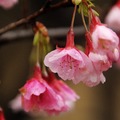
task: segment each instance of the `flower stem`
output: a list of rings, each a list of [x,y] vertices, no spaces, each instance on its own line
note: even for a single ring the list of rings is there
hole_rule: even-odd
[[[88,30],[85,20],[84,16],[83,9],[81,9],[81,15],[84,27],[87,32]]]
[[[72,30],[73,29],[75,17],[77,6],[76,4],[74,7],[74,9],[72,18],[71,25]]]

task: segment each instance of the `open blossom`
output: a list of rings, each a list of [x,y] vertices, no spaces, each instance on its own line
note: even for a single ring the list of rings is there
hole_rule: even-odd
[[[74,42],[74,35],[73,31],[70,30],[68,33],[67,38],[67,43],[65,48],[58,48],[55,50],[51,52],[46,55],[44,61],[45,65],[49,67],[50,68],[52,72],[56,73],[64,80],[71,80],[76,84],[80,82],[81,81],[87,85],[90,86],[94,86],[100,83],[100,81],[102,81],[99,73],[97,72],[96,71],[91,61],[86,54],[76,48],[75,49]]]
[[[19,1],[17,0],[0,0],[0,6],[1,6],[6,9],[13,7],[13,5],[14,5]]]
[[[4,114],[2,108],[0,106],[0,120],[5,120]]]
[[[120,0],[118,0],[118,1],[110,10],[105,19],[105,23],[112,29],[117,32],[120,32],[120,18],[119,20],[120,12]]]
[[[107,55],[108,59],[112,61],[117,61],[119,57],[119,46],[118,48],[119,43],[119,39],[115,32],[114,32],[110,29],[108,28],[104,25],[97,21],[98,18],[94,18],[92,21],[91,26],[92,26],[91,31],[91,35],[92,41],[93,51],[100,54],[105,55]]]
[[[40,68],[38,67],[35,68],[34,76],[29,80],[27,82],[20,90],[22,95],[22,102],[24,110],[28,112],[29,111],[45,111],[49,110],[50,111],[54,110],[58,111],[62,109],[64,105],[64,102],[61,97],[57,94],[55,92],[47,83],[44,79],[42,79],[40,71]]]

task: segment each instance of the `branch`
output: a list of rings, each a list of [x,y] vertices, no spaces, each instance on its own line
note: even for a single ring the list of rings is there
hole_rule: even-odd
[[[63,0],[63,1],[50,6],[51,7],[46,8],[45,5],[40,9],[32,14],[15,22],[11,23],[4,27],[0,29],[0,35],[4,33],[17,27],[30,22],[33,18],[34,19],[41,14],[45,13],[45,12],[59,8],[65,6],[69,4],[69,0]]]

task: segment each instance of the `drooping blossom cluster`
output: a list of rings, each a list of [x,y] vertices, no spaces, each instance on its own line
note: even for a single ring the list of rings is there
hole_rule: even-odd
[[[56,114],[60,113],[64,111],[67,111],[71,109],[74,102],[78,99],[79,99],[79,96],[71,89],[64,83],[60,80],[57,80],[54,75],[51,75],[46,77],[42,77],[41,71],[39,66],[36,66],[35,69],[33,77],[27,81],[25,85],[20,89],[20,91],[22,95],[22,103],[23,107],[26,112],[32,111],[47,112],[49,114]]]
[[[101,23],[98,17],[94,17],[94,15],[91,23],[90,30],[87,34],[86,32],[86,38],[88,43],[87,44],[87,48],[90,48],[87,51],[87,53],[89,57],[93,63],[95,69],[98,73],[102,73],[102,72],[107,70],[112,67],[112,63],[118,60],[119,56],[119,39],[115,32],[114,32],[110,29],[105,26],[105,25]]]
[[[14,6],[18,1],[19,0],[0,0],[0,6],[6,9],[8,9]]]
[[[72,29],[69,30],[67,37],[67,43],[65,48],[58,48],[55,50],[47,54],[44,61],[45,65],[49,67],[50,68],[52,72],[58,73],[59,76],[64,80],[71,80],[76,84],[80,82],[81,81],[88,85],[89,86],[93,86],[97,84],[101,81],[102,81],[101,78],[102,80],[103,75],[97,74],[92,63],[92,62],[85,53],[77,49],[74,45],[74,34]],[[103,78],[103,82],[104,82],[104,78]]]
[[[27,112],[43,112],[51,115],[56,114],[70,110],[73,106],[75,101],[80,97],[61,80],[57,79],[54,73],[57,73],[59,77],[65,80],[72,80],[77,85],[80,81],[90,87],[96,86],[100,83],[104,83],[106,80],[102,72],[106,71],[112,67],[113,62],[117,61],[119,58],[119,51],[120,53],[119,44],[119,39],[115,32],[114,32],[105,25],[101,23],[98,17],[94,14],[92,8],[88,9],[89,19],[89,25],[87,30],[85,34],[86,38],[86,42],[85,51],[81,50],[76,47],[74,41],[74,36],[73,25],[72,23],[69,31],[68,31],[66,40],[66,44],[64,48],[60,48],[58,47],[54,50],[48,53],[48,37],[48,33],[46,27],[42,24],[37,23],[35,27],[35,35],[33,43],[37,48],[37,63],[40,63],[40,67],[38,64],[35,67],[34,72],[32,76],[25,84],[20,90],[21,95],[18,96],[14,102],[13,100],[10,104],[12,108],[16,110],[20,110],[24,109]],[[85,5],[85,9],[88,2],[79,0],[73,0],[74,4],[80,5],[82,1]],[[41,54],[39,57],[39,52],[41,49]],[[45,66],[49,67],[49,69],[46,69]],[[46,50],[48,54],[46,56]],[[42,63],[44,58],[44,64]]]
[[[55,48],[57,49],[47,54],[44,61],[45,65],[50,68],[52,72],[56,73],[64,80],[72,80],[75,84],[80,82],[81,81],[87,85],[91,87],[96,85],[100,83],[100,82],[104,83],[105,82],[105,78],[102,72],[107,70],[112,66],[112,62],[117,61],[119,57],[119,46],[118,48],[119,43],[119,39],[116,34],[116,33],[111,30],[112,29],[107,28],[104,24],[100,23],[100,21],[97,16],[92,16],[92,18],[90,26],[90,31],[87,31],[86,34],[86,39],[87,43],[86,50],[86,54],[80,50],[77,49],[74,44],[74,34],[72,29],[68,32],[66,45],[65,48]]]

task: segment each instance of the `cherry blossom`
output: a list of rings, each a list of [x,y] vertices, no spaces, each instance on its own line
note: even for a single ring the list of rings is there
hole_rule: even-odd
[[[118,48],[119,43],[119,39],[116,33],[110,29],[105,26],[105,25],[101,23],[97,20],[99,18],[95,17],[97,18],[94,17],[92,21],[91,26],[92,26],[90,32],[91,30],[91,35],[92,43],[93,51],[103,55],[107,55],[108,59],[112,61],[117,61],[119,57],[119,46]]]
[[[74,36],[73,31],[70,30],[68,33],[67,37],[67,41],[66,46],[65,48],[58,48],[55,50],[47,54],[44,60],[45,65],[50,68],[51,71],[58,74],[63,80],[71,80],[76,84],[80,82],[81,81],[87,85],[92,87],[100,83],[101,79],[100,74],[97,72],[96,71],[91,60],[90,59],[85,53],[77,49],[74,45]],[[88,81],[88,85],[87,83]],[[92,84],[89,84],[90,83]]]
[[[22,103],[25,111],[29,112],[30,111],[47,111],[54,110],[58,111],[62,109],[64,105],[64,103],[61,97],[57,94],[55,92],[47,83],[44,79],[42,79],[39,67],[36,67],[35,70],[34,75],[31,79],[30,78],[27,82],[20,90],[22,95]]]
[[[120,40],[120,34],[119,36],[120,29],[119,25],[120,27],[120,19],[119,21],[118,17],[120,14],[120,0],[118,0],[118,1],[110,10],[107,15],[105,19],[105,22],[108,26],[109,27],[114,30],[117,34]],[[119,59],[117,61],[117,66],[120,67],[120,42],[119,44]]]
[[[20,91],[22,95],[22,104],[25,111],[27,112],[31,111],[30,112],[36,111],[37,112],[45,112],[51,115],[52,114],[59,114],[59,113],[67,111],[71,109],[74,103],[79,97],[75,92],[64,83],[60,80],[57,80],[54,75],[54,74],[50,72],[48,76],[46,78],[45,75],[41,74],[40,68],[37,66],[35,69],[33,77],[27,81],[25,85],[20,89]],[[13,104],[12,105],[14,108]]]
[[[120,26],[119,28],[120,24],[120,19],[117,17],[120,16],[120,0],[118,0],[118,1],[110,10],[105,19],[105,23],[112,29],[116,32],[120,32]]]
[[[8,9],[14,6],[18,1],[19,0],[0,0],[0,6],[1,6],[6,9]]]
[[[109,59],[107,55],[105,55],[107,54],[102,51],[98,51],[100,50],[95,49],[95,45],[93,48],[94,42],[93,44],[94,40],[93,42],[91,36],[89,32],[87,32],[86,35],[86,43],[87,41],[86,48],[86,53],[92,62],[94,66],[94,67],[96,70],[96,71],[100,72],[98,73],[108,70],[111,66],[112,68],[112,61],[110,60]]]

